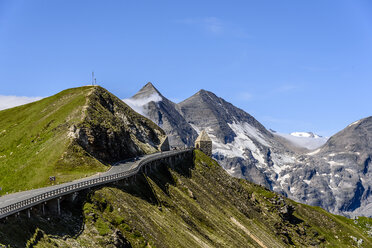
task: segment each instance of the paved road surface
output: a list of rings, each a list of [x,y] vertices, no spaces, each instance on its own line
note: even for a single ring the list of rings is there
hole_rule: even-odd
[[[99,179],[106,176],[116,175],[120,173],[129,171],[139,166],[141,161],[146,161],[150,159],[158,159],[171,156],[177,154],[182,153],[190,150],[180,150],[176,151],[161,152],[157,153],[143,156],[138,158],[138,160],[133,159],[128,161],[116,164],[110,168],[107,172],[100,173],[93,176],[72,181],[72,182],[65,183],[47,187],[26,191],[5,195],[0,198],[0,209],[8,206],[14,204],[19,203],[23,201],[40,195],[46,193],[56,190],[64,188],[67,186],[72,186],[78,183],[91,181],[91,179]],[[136,173],[133,173],[129,175],[130,177]],[[3,217],[0,211],[0,218]],[[101,182],[96,184],[98,185],[103,183]],[[24,205],[22,208],[25,209]],[[57,198],[57,196],[52,198]],[[32,205],[36,205],[31,203],[30,203]],[[94,185],[90,185],[93,187]]]

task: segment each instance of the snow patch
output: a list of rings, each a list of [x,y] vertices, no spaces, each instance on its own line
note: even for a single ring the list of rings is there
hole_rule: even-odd
[[[310,182],[312,181],[308,180],[303,180],[306,184],[310,185]]]
[[[281,167],[280,167],[276,164],[274,164],[273,169],[275,173],[279,175],[282,170]]]
[[[285,182],[286,184],[286,179],[289,179],[290,178],[290,174],[289,173],[281,177],[278,177],[277,181],[278,180],[282,189],[283,187],[284,189],[283,185]]]
[[[263,135],[257,129],[246,122],[240,123],[235,123],[235,122],[231,124],[228,124],[233,131],[237,134],[241,134],[247,137],[251,137],[255,139],[264,146],[271,147],[266,141]]]
[[[345,152],[332,153],[326,156],[332,157],[343,154],[351,155],[349,154],[355,154],[359,156],[360,154],[360,152],[345,151]]]
[[[235,171],[239,168],[235,167],[233,167],[229,169],[224,169],[229,173],[227,174],[234,175],[235,173]]]
[[[333,161],[328,161],[328,162],[331,166],[344,165],[344,163]]]
[[[200,134],[201,130],[195,125],[191,123],[188,124],[198,133],[196,134]]]
[[[290,135],[297,137],[313,138],[320,138],[322,137],[318,135],[311,132],[292,132]]]
[[[252,140],[253,139],[268,147],[270,145],[265,141],[263,136],[259,132],[258,130],[247,123],[233,123],[229,125],[236,135],[233,142],[225,144],[218,140],[218,139],[213,133],[213,129],[206,129],[206,131],[211,139],[212,139],[213,153],[218,155],[220,154],[224,156],[232,158],[235,157],[240,157],[246,160],[246,156],[245,154],[247,149],[251,151],[252,155],[260,164],[264,165],[265,161],[264,156],[259,149]]]
[[[297,146],[306,148],[310,150],[312,150],[320,147],[325,144],[328,139],[327,137],[322,137],[318,135],[308,132],[310,133],[300,132],[294,132],[290,134],[278,133],[274,133],[286,139],[292,143]]]
[[[292,157],[285,155],[282,154],[282,155],[275,154],[273,153],[271,158],[274,164],[272,168],[277,175],[278,175],[278,179],[277,180],[281,181],[280,176],[281,172],[291,168],[293,167],[289,164],[293,164],[295,161],[296,160]]]
[[[359,121],[356,121],[348,125],[348,127],[350,127],[359,123],[360,123],[361,120],[357,120]]]
[[[297,190],[297,188],[295,187],[291,187],[289,191],[290,191],[290,193],[294,194]]]
[[[306,154],[309,155],[311,155],[309,156],[314,155],[320,152],[320,149],[318,149],[312,152]]]

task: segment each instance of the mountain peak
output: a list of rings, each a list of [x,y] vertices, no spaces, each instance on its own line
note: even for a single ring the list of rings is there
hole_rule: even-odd
[[[149,82],[144,86],[142,87],[140,91],[135,94],[132,98],[138,99],[139,98],[147,98],[153,95],[157,95],[161,97],[162,97],[161,93],[159,92],[151,82]]]
[[[213,101],[219,101],[220,98],[217,96],[212,92],[202,89],[190,97],[184,100],[183,102],[189,101],[193,99],[208,99],[208,101],[212,100]]]
[[[207,95],[214,94],[212,92],[202,89],[198,91],[195,95]]]
[[[372,116],[358,120],[354,122],[349,125],[344,129],[331,137],[326,144],[322,149],[322,151],[327,152],[333,153],[338,152],[342,152],[346,149],[350,152],[357,152],[363,155],[368,157],[372,148],[372,131],[371,133],[372,127]]]
[[[179,111],[177,105],[165,97],[155,88],[153,84],[149,82],[131,98],[124,99],[122,100],[134,110],[142,115],[146,116],[149,118],[166,132],[169,138],[170,145],[174,147],[183,147],[186,145],[190,146],[194,144],[194,141],[198,134],[184,118]]]
[[[154,85],[150,82],[149,82],[142,88],[147,88],[155,90],[157,90]]]
[[[148,82],[145,86],[140,89],[135,95],[130,98],[122,100],[127,104],[134,110],[138,113],[145,116],[149,116],[147,114],[146,106],[151,102],[159,102],[164,100],[165,99],[161,94],[154,86],[151,82]]]

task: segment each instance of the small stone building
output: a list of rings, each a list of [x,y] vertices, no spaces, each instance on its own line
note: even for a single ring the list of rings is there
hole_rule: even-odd
[[[207,155],[210,156],[212,156],[212,141],[208,135],[205,131],[204,129],[197,138],[195,142],[195,148],[198,149],[199,149]]]

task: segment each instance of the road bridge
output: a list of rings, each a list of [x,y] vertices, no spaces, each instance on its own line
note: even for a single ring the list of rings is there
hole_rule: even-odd
[[[31,208],[38,206],[44,214],[45,212],[45,204],[49,202],[54,204],[57,213],[60,214],[60,200],[64,197],[69,195],[73,197],[80,191],[94,187],[111,183],[135,176],[135,175],[141,171],[145,171],[160,162],[164,162],[172,164],[188,156],[192,156],[193,148],[161,152],[143,156],[137,159],[114,165],[106,172],[95,175],[88,178],[79,179],[74,181],[57,185],[6,195],[0,197],[0,220],[12,215],[18,214],[22,211],[26,211],[29,218]]]

